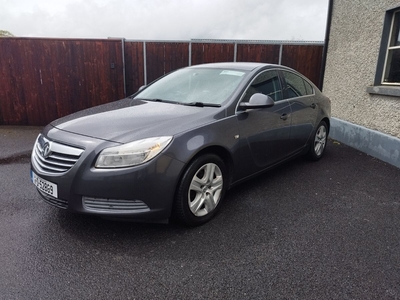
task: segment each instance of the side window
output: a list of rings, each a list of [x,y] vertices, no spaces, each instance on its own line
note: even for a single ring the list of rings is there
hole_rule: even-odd
[[[285,71],[281,72],[283,73],[286,83],[286,96],[287,98],[291,98],[303,96],[308,95],[313,93],[313,90],[309,83],[299,76],[293,73]]]
[[[370,94],[376,94],[380,95],[393,96],[397,97],[398,95],[400,83],[400,7],[398,3],[396,7],[386,11],[384,19],[381,40],[375,76],[374,82],[374,86],[367,86],[367,92]],[[381,87],[375,90],[375,86]]]
[[[266,71],[260,74],[254,79],[252,83],[246,91],[243,101],[248,102],[251,96],[256,93],[261,93],[269,96],[275,101],[283,100],[282,95],[282,90],[279,77],[277,71],[271,70],[273,71]]]
[[[387,84],[398,84],[400,81],[400,46],[400,11],[396,11],[393,15],[391,27],[391,31],[389,39],[389,44],[387,48],[387,52],[385,66],[384,74],[382,83]]]

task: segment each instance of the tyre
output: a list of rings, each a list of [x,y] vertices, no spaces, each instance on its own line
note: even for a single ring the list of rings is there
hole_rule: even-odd
[[[308,154],[308,158],[314,161],[318,160],[322,157],[325,152],[326,147],[327,143],[328,133],[328,129],[327,125],[325,121],[321,121],[317,127],[311,142],[310,147]]]
[[[177,189],[176,197],[174,202],[173,213],[177,220],[186,225],[193,226],[197,226],[205,223],[212,219],[219,209],[227,187],[227,176],[225,164],[219,157],[213,154],[206,154],[195,159],[187,168]]]

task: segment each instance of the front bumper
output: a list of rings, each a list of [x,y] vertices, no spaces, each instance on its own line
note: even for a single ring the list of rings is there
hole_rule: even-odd
[[[35,150],[32,155],[31,171],[41,178],[57,185],[58,193],[56,198],[43,192],[38,189],[39,193],[47,203],[72,212],[100,215],[106,217],[142,220],[162,220],[170,217],[174,197],[175,189],[184,167],[183,163],[162,153],[153,159],[141,165],[127,168],[113,169],[96,169],[93,165],[102,149],[116,145],[116,143],[96,139],[66,132],[53,128],[45,130],[44,135],[50,142],[85,149],[74,165],[67,171],[59,174],[55,174],[42,169],[35,161]]]

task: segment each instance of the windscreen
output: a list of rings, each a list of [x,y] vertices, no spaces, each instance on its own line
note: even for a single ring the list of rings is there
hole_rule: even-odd
[[[199,102],[209,104],[221,104],[226,101],[238,86],[245,76],[246,72],[242,71],[210,68],[188,68],[176,71],[160,79],[135,96],[135,99],[160,100],[172,101],[182,103],[192,103]]]

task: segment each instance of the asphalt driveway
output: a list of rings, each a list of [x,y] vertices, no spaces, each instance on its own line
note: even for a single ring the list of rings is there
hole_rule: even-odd
[[[0,299],[400,299],[400,170],[337,142],[329,141],[326,156],[319,162],[311,163],[302,158],[293,161],[230,190],[221,211],[212,222],[197,228],[185,228],[177,225],[143,224],[115,222],[86,216],[69,214],[45,204],[40,198],[29,180],[29,150],[39,128],[17,128],[0,126]]]

